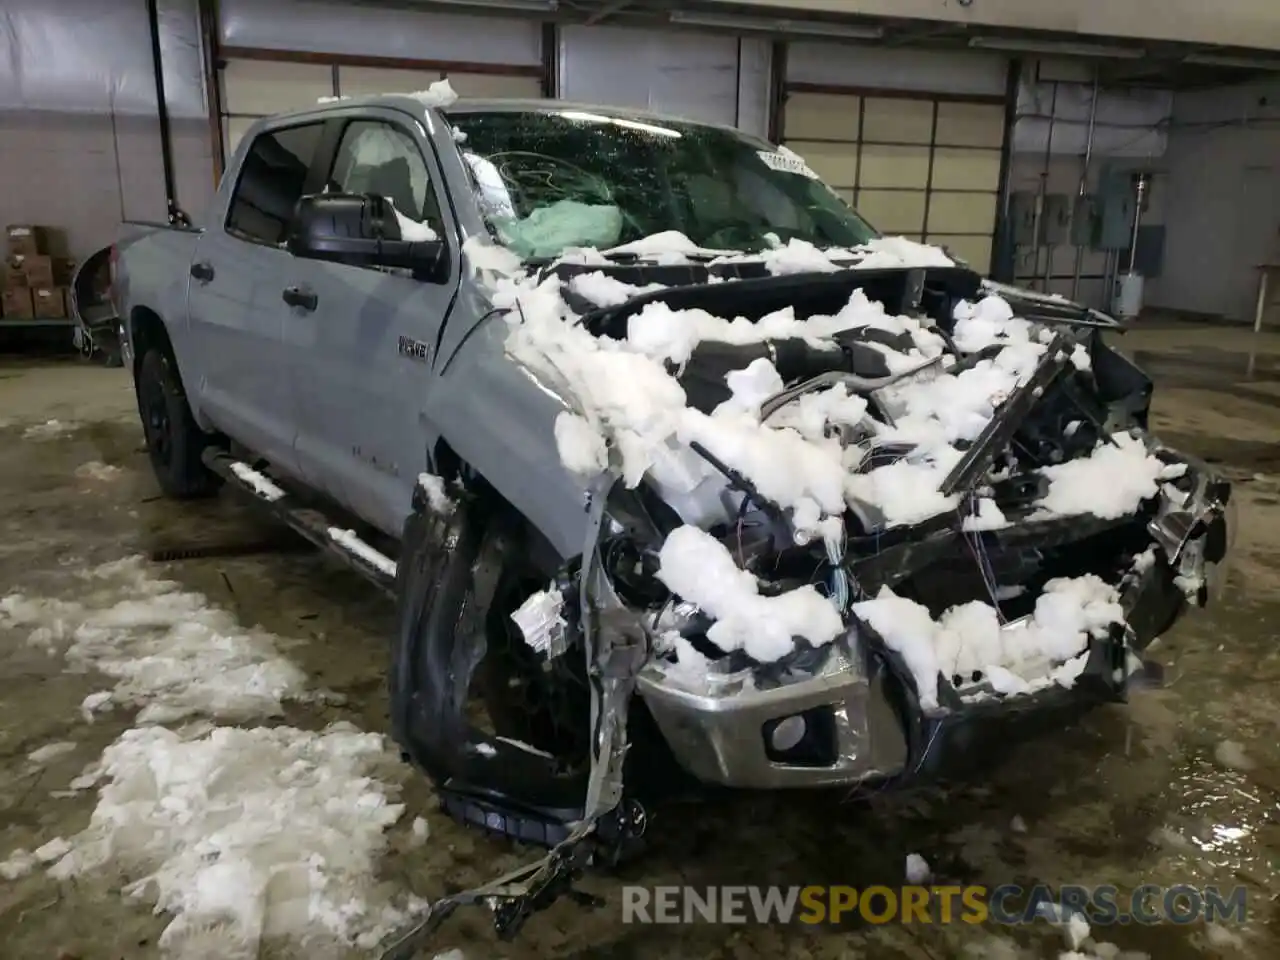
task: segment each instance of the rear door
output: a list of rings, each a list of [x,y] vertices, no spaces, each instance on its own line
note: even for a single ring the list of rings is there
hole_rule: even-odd
[[[409,271],[311,261],[308,277],[319,306],[313,316],[294,316],[289,336],[298,346],[305,373],[297,382],[300,411],[299,459],[309,482],[388,534],[398,535],[409,511],[413,486],[426,464],[426,430],[421,417],[440,329],[457,287],[459,272],[455,225],[447,212],[440,170],[420,120],[393,109],[367,110],[344,120],[324,187],[339,192],[382,195],[393,203],[398,213],[447,241],[449,272],[434,281],[414,278]]]
[[[225,222],[212,225],[197,244],[190,267],[188,304],[192,339],[203,373],[198,387],[202,409],[217,427],[285,472],[299,474],[294,447],[299,412],[294,391],[296,356],[285,339],[290,309],[281,296],[295,262],[283,247],[297,200],[321,179],[312,169],[322,141],[323,121],[275,127],[258,133],[247,150],[229,200]]]

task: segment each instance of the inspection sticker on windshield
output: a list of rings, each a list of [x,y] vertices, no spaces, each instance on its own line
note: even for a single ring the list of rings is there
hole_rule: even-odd
[[[800,156],[790,151],[758,151],[758,155],[765,164],[774,170],[800,175],[815,180],[819,179],[818,174],[810,168]]]

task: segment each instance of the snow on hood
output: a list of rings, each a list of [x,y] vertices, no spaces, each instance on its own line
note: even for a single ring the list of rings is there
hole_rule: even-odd
[[[509,356],[564,388],[569,408],[557,420],[554,439],[562,462],[571,472],[585,475],[612,468],[631,487],[648,478],[659,491],[687,492],[724,479],[690,445],[699,444],[785,511],[798,537],[840,537],[848,508],[880,516],[887,527],[914,524],[962,506],[958,497],[942,495],[938,486],[1009,395],[1033,373],[1053,336],[1048,330],[1015,316],[1009,302],[994,293],[956,308],[953,336],[963,354],[998,345],[1003,349],[956,374],[942,337],[915,318],[892,315],[857,289],[837,314],[799,319],[789,307],[754,321],[650,302],[631,318],[622,341],[590,334],[564,299],[565,287],[600,306],[616,305],[649,290],[593,271],[562,282],[552,271],[531,277],[509,252],[474,239],[463,248],[472,267],[488,282],[495,307],[507,309]],[[806,394],[761,419],[761,402],[784,386],[774,366],[763,358],[725,378],[732,398],[709,413],[690,407],[677,375],[700,342],[746,344],[787,337],[828,344],[835,333],[861,326],[908,336],[910,346],[903,352],[879,346],[891,371],[909,371],[937,358],[929,372],[911,376],[876,396],[892,413],[892,426],[866,416],[867,401],[838,385]],[[716,617],[712,640],[724,650],[742,649],[759,661],[773,661],[792,650],[795,636],[820,646],[842,630],[835,605],[811,587],[767,599],[721,544],[693,524],[674,530],[662,548],[660,578],[673,592]],[[924,697],[938,672],[982,670],[1001,690],[1027,690],[1029,664],[1009,653],[995,608],[979,603],[956,608],[935,623],[924,608],[887,593],[855,606],[916,669]],[[891,267],[953,265],[942,251],[900,238],[879,239],[857,250],[822,250],[796,239],[759,254],[707,252],[679,233],[664,233],[612,249],[658,263],[763,261],[771,274]],[[1121,516],[1155,493],[1161,464],[1137,438],[1123,437],[1117,446],[1102,444],[1089,456],[1048,470],[1050,494],[1040,506],[1044,514]],[[1018,643],[1039,662],[1062,662],[1054,679],[1070,683],[1085,636],[1116,613],[1110,588],[1087,579],[1061,582],[1046,593]],[[856,470],[874,444],[906,443],[908,456],[864,473]],[[970,503],[964,529],[994,529],[1006,521],[993,501]],[[604,266],[608,259],[585,248],[561,257],[562,262]],[[847,443],[836,428],[856,425],[873,435],[865,444]],[[1088,353],[1081,348],[1073,360],[1087,369]]]

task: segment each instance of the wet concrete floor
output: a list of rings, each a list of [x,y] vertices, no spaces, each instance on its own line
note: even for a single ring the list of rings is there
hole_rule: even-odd
[[[1228,593],[1217,607],[1185,618],[1152,652],[1166,666],[1165,686],[1090,715],[1078,728],[1017,748],[1002,766],[970,786],[851,798],[787,794],[702,797],[655,811],[652,851],[615,879],[592,877],[585,886],[611,899],[593,912],[565,902],[534,918],[516,943],[497,943],[482,912],[460,912],[441,930],[427,955],[458,947],[469,960],[538,957],[719,960],[760,957],[841,958],[1057,957],[1065,948],[1062,934],[1043,923],[1020,927],[952,925],[731,926],[623,924],[615,884],[901,885],[906,854],[923,854],[939,883],[1116,885],[1123,894],[1143,884],[1245,887],[1249,914],[1244,925],[1095,925],[1096,955],[1157,958],[1279,957],[1280,743],[1280,389],[1276,387],[1280,336],[1253,337],[1245,330],[1180,326],[1130,334],[1120,342],[1158,378],[1154,428],[1169,440],[1216,462],[1235,482],[1242,521]],[[0,593],[66,594],[73,571],[133,553],[214,542],[254,542],[272,536],[271,526],[227,497],[195,506],[162,501],[148,470],[125,373],[69,363],[0,365]],[[167,563],[161,572],[234,612],[240,620],[301,641],[288,655],[346,703],[290,708],[288,721],[308,728],[347,718],[366,730],[386,732],[384,669],[390,610],[382,597],[355,576],[308,552],[279,553]],[[82,829],[92,808],[93,794],[51,798],[129,724],[114,714],[89,725],[78,707],[95,682],[25,645],[16,631],[0,631],[0,855]],[[107,875],[59,883],[39,874],[0,886],[0,958],[88,960],[160,956],[156,939],[166,920],[119,893],[126,876]],[[408,814],[427,818],[431,839],[412,851],[398,834],[383,864],[384,876],[429,898],[483,881],[525,862],[533,853],[456,825],[439,812],[422,777],[401,771]],[[32,773],[25,754],[49,741],[75,741],[76,749]],[[262,956],[313,957],[320,953],[285,942],[270,944]],[[64,428],[31,429],[54,417]],[[1243,749],[1224,753],[1224,739]]]

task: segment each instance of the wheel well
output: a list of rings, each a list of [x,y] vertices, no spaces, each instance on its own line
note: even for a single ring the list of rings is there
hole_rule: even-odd
[[[135,307],[130,315],[130,335],[133,346],[135,373],[145,353],[152,348],[162,349],[174,360],[172,344],[163,320],[153,311],[145,307]]]

